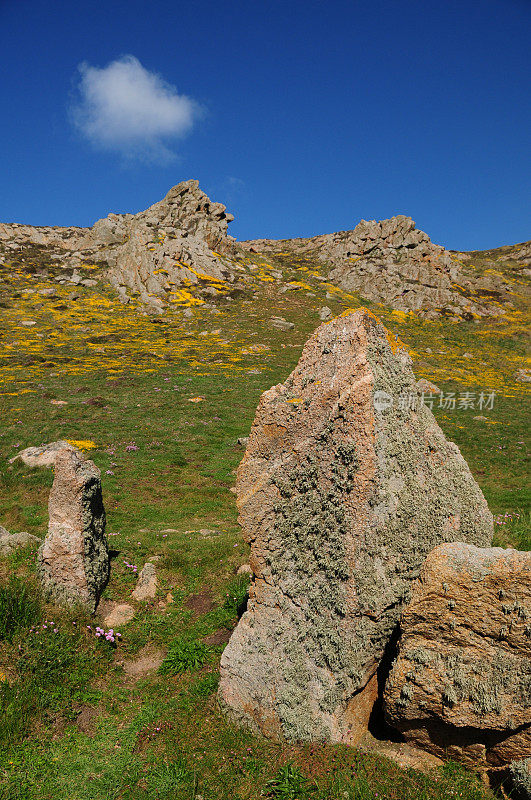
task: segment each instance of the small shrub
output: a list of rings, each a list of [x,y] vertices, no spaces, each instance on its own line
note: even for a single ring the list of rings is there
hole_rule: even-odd
[[[268,796],[280,800],[304,800],[313,789],[308,781],[300,771],[298,767],[289,764],[280,768],[274,779],[270,780],[266,785],[269,791]]]
[[[13,575],[7,584],[0,587],[0,640],[6,640],[11,642],[17,630],[29,627],[37,622],[40,617],[41,610],[40,603],[35,593],[34,587],[30,587],[18,578]]]
[[[197,670],[205,663],[208,653],[208,648],[201,642],[190,640],[180,639],[169,649],[167,654],[159,669],[160,674],[167,675],[173,675],[189,671]]]

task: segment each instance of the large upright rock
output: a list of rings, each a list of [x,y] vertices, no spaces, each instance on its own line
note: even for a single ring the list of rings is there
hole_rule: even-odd
[[[483,545],[491,544],[492,518],[485,501],[456,445],[446,440],[429,409],[421,405],[409,354],[369,311],[362,309],[321,325],[307,343],[297,366],[287,380],[262,394],[237,479],[237,498],[244,535],[251,546],[251,564],[254,574],[248,606],[221,658],[220,701],[235,718],[270,737],[354,742],[367,723],[377,692],[377,669],[426,554],[438,543],[457,540]]]
[[[480,770],[496,769],[531,756],[531,553],[499,548],[480,548],[458,542],[439,546],[428,555],[410,602],[402,617],[399,653],[387,682],[384,698],[388,721],[402,732],[406,740],[440,757],[449,757]]]
[[[64,449],[57,453],[55,461],[55,475],[49,499],[49,526],[47,535],[38,553],[38,566],[45,593],[58,603],[67,605],[80,604],[90,611],[94,610],[109,573],[109,558],[105,530],[105,513],[102,498],[100,471],[92,461],[84,459],[80,452]]]

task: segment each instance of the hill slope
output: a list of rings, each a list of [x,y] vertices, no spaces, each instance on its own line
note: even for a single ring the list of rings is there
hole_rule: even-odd
[[[334,747],[274,745],[232,728],[218,712],[215,697],[220,654],[245,600],[245,579],[235,575],[248,556],[237,524],[233,493],[234,471],[244,452],[236,441],[248,433],[261,392],[286,378],[327,307],[334,316],[349,308],[367,304],[409,347],[417,377],[435,381],[443,392],[432,408],[446,435],[458,444],[496,517],[496,544],[529,548],[526,469],[528,421],[527,342],[529,319],[521,284],[529,246],[456,255],[478,291],[497,292],[504,282],[506,298],[488,298],[502,313],[465,319],[461,314],[426,316],[362,298],[331,277],[338,266],[294,242],[238,245],[229,239],[209,257],[233,275],[187,272],[169,292],[111,283],[114,266],[98,257],[110,243],[86,255],[64,245],[70,234],[29,232],[4,225],[0,291],[1,335],[0,524],[15,532],[45,533],[50,473],[7,462],[21,448],[63,438],[79,442],[102,471],[110,543],[116,554],[97,625],[112,604],[131,603],[136,614],[132,621],[116,628],[123,635],[116,651],[93,636],[94,620],[72,617],[48,606],[29,607],[29,621],[0,642],[1,761],[0,788],[6,798],[197,797],[213,800],[275,796],[268,782],[285,766],[283,781],[294,784],[298,770],[312,780],[300,797],[402,798],[493,797],[472,778],[450,766],[429,776],[401,768],[378,753],[383,749],[405,766],[418,763],[401,746],[368,741],[363,752]],[[9,575],[18,574],[29,587],[36,584],[31,549],[0,560],[1,603],[5,603]],[[160,590],[155,602],[137,603],[132,597],[136,569],[156,555]],[[159,674],[156,667],[170,651],[176,674]],[[160,304],[146,301],[141,291],[160,297]]]

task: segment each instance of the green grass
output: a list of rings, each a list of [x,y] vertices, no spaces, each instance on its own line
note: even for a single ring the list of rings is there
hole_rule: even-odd
[[[451,797],[480,800],[494,797],[470,773],[450,765],[431,776],[400,768],[385,758],[342,747],[276,744],[235,728],[217,708],[218,663],[223,646],[247,603],[248,579],[235,573],[250,555],[238,525],[233,492],[234,473],[244,453],[236,439],[248,435],[261,392],[286,378],[297,362],[303,343],[319,323],[317,309],[327,304],[335,315],[360,300],[341,291],[326,299],[326,288],[305,273],[312,259],[256,258],[284,271],[284,279],[311,281],[313,298],[303,290],[281,294],[273,283],[256,284],[257,299],[218,303],[219,315],[200,309],[189,322],[171,314],[156,323],[115,302],[110,323],[89,305],[67,312],[26,298],[25,316],[41,314],[42,322],[21,338],[16,327],[0,334],[12,346],[0,355],[6,393],[0,396],[0,523],[10,530],[45,535],[51,472],[7,462],[22,447],[60,439],[93,440],[98,446],[88,454],[101,470],[110,547],[117,552],[103,600],[135,604],[136,617],[120,630],[123,637],[115,651],[95,638],[86,626],[102,622],[72,617],[40,604],[35,593],[34,553],[26,550],[0,561],[0,670],[8,678],[0,684],[0,798],[7,800],[89,800],[162,798],[218,800],[251,800],[293,791],[315,800],[441,800]],[[524,356],[524,325],[506,320],[475,323],[425,322],[372,307],[412,350],[416,376],[431,379],[447,392],[498,392],[487,422],[473,420],[482,410],[434,407],[434,413],[445,434],[459,445],[497,520],[496,544],[529,548],[528,409],[524,387],[512,379]],[[137,576],[123,561],[140,567],[155,554],[160,591],[156,601],[139,607],[130,597]],[[161,651],[164,667],[133,679],[122,666],[154,650]],[[274,314],[295,322],[295,330],[282,334],[268,323]],[[26,363],[40,347],[46,360]],[[55,622],[51,633],[41,627],[45,619]],[[50,399],[65,399],[67,406],[52,406]]]
[[[238,577],[227,586],[226,599],[224,603],[224,607],[232,616],[236,615],[239,619],[246,609],[249,596],[249,576],[244,574]]]
[[[14,634],[21,629],[28,628],[39,621],[41,613],[41,604],[39,595],[34,585],[29,585],[16,575],[11,575],[7,583],[0,586],[0,641],[12,642]]]
[[[280,800],[301,800],[314,792],[317,786],[312,787],[307,779],[302,773],[298,767],[291,764],[287,764],[279,770],[276,776],[267,783],[268,796]]]
[[[170,647],[166,656],[159,669],[160,675],[174,675],[188,671],[195,671],[201,668],[205,662],[208,656],[208,649],[203,643],[195,641],[179,640]]]
[[[74,719],[82,705],[96,702],[101,695],[93,684],[94,679],[105,671],[111,657],[110,647],[105,643],[97,641],[85,618],[59,612],[52,620],[33,615],[17,626],[17,635],[13,632],[11,649],[3,652],[4,658],[9,658],[12,668],[12,674],[0,683],[0,747],[6,749],[18,743],[35,729],[52,728],[64,720]]]

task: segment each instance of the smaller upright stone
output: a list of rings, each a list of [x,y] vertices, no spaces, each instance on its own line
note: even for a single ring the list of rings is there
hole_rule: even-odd
[[[48,533],[38,553],[38,564],[41,580],[45,593],[59,604],[68,605],[80,604],[93,613],[109,574],[109,557],[105,531],[105,513],[102,497],[100,471],[92,461],[84,459],[81,453],[65,448],[57,453],[55,461],[55,475],[49,499],[49,524]]]

